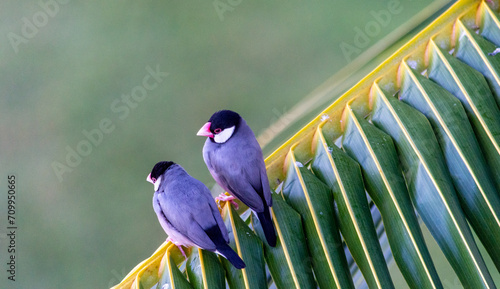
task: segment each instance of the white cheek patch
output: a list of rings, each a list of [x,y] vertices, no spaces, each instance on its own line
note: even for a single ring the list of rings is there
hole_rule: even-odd
[[[162,179],[162,178],[160,175],[154,184],[154,190],[155,192],[159,190],[158,189],[161,183]]]
[[[225,143],[232,135],[234,131],[235,127],[236,126],[232,126],[232,127],[224,129],[223,131],[219,133],[214,136],[214,141],[217,143]]]

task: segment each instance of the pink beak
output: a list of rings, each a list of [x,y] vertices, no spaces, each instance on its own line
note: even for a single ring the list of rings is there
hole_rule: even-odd
[[[151,183],[154,184],[153,180],[151,178],[151,174],[148,175],[146,180]]]
[[[207,122],[197,133],[198,136],[202,136],[209,137],[213,138],[214,136],[211,132],[210,130],[211,122]]]

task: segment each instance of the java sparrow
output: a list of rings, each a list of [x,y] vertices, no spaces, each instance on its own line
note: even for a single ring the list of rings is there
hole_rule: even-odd
[[[180,246],[197,246],[203,249],[217,253],[223,256],[238,269],[245,268],[245,264],[235,251],[228,245],[229,240],[227,231],[217,206],[208,188],[200,181],[192,177],[179,165],[169,161],[164,161],[156,164],[146,179],[154,185],[153,207],[163,229],[169,236],[167,241],[171,241],[178,246],[185,257],[184,252]]]
[[[276,236],[269,209],[272,205],[272,198],[261,148],[253,132],[242,117],[235,112],[228,110],[222,110],[213,114],[207,123],[198,131],[197,135],[207,137],[203,150],[203,158],[212,176],[223,189],[241,201],[256,213],[261,224],[268,243],[273,248],[276,244]],[[229,198],[218,197],[225,200]]]

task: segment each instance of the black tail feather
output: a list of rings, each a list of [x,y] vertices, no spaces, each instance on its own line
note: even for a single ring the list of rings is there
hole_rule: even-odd
[[[258,213],[257,212],[257,216],[260,222],[263,229],[264,234],[268,243],[271,247],[275,247],[276,245],[276,235],[273,223],[270,214],[269,207],[265,206],[264,212]]]
[[[241,258],[238,255],[226,242],[219,227],[217,226],[213,226],[205,231],[211,240],[212,240],[216,247],[217,252],[224,256],[227,260],[233,264],[233,266],[239,269],[245,268],[245,264]]]
[[[220,245],[216,248],[218,252],[226,258],[235,268],[240,269],[245,268],[246,266],[244,262],[239,256],[229,245],[225,244],[221,245]]]

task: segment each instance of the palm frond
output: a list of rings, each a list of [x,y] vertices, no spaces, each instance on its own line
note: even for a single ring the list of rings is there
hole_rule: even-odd
[[[164,243],[152,256],[135,267],[115,288],[275,288],[394,288],[388,268],[388,260],[394,260],[410,288],[444,288],[421,231],[420,219],[429,230],[463,285],[468,288],[496,288],[489,270],[500,270],[500,180],[500,58],[496,50],[500,42],[500,20],[496,11],[498,4],[467,0],[459,1],[342,96],[331,95],[335,101],[266,159],[267,171],[271,186],[276,191],[271,212],[279,242],[274,249],[262,241],[263,235],[257,219],[242,205],[239,211],[222,203],[222,214],[231,239],[230,244],[248,265],[244,270],[236,270],[227,260],[199,249],[189,249],[187,262],[171,243]],[[473,236],[473,230],[496,266],[488,268]],[[381,233],[387,238],[392,255],[387,255],[380,245]]]

